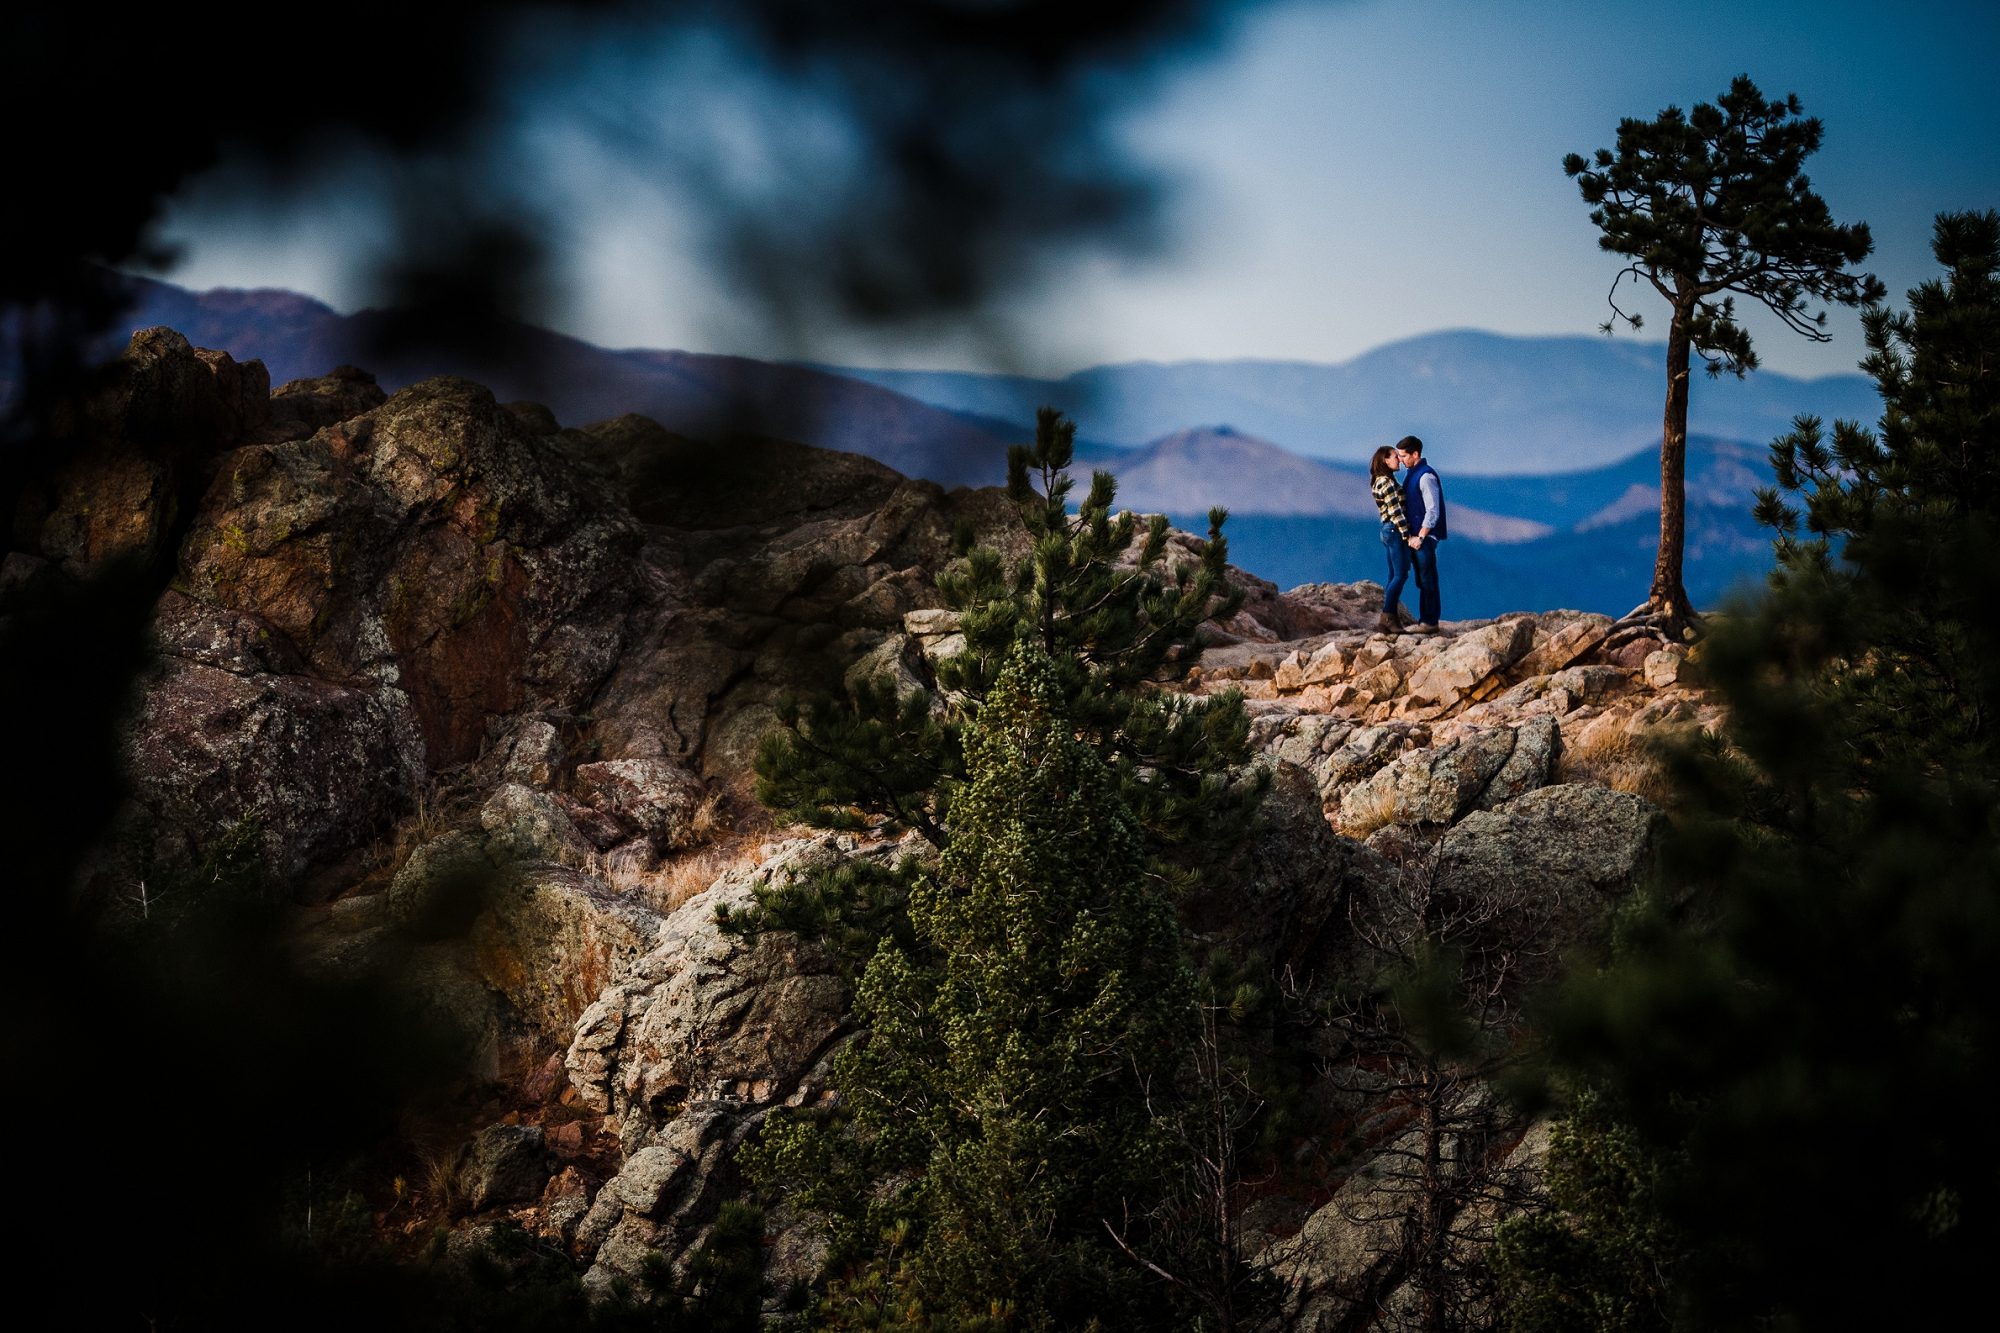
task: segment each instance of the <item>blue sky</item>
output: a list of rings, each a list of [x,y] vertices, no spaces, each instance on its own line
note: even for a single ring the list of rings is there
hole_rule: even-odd
[[[579,38],[568,60],[535,59],[483,145],[524,200],[557,220],[569,295],[550,322],[600,344],[798,356],[857,364],[1067,371],[1100,362],[1255,357],[1337,362],[1397,337],[1468,326],[1515,334],[1588,333],[1601,321],[1611,273],[1560,157],[1612,144],[1617,119],[1712,98],[1742,72],[1771,94],[1794,92],[1827,124],[1827,145],[1808,170],[1840,221],[1867,220],[1878,241],[1871,267],[1897,293],[1930,275],[1929,220],[1939,210],[2000,206],[2000,6],[1989,4],[1659,4],[1367,3],[1247,6],[1219,47],[1167,70],[1130,104],[1113,132],[1172,181],[1164,245],[1148,255],[1060,254],[977,325],[892,335],[817,328],[806,343],[770,327],[718,278],[705,250],[700,193],[724,176],[780,208],[807,207],[811,196],[785,184],[840,170],[848,150],[838,125],[807,90],[773,85],[713,35],[677,33],[608,45]],[[386,234],[373,194],[385,169],[367,154],[329,152],[314,183],[281,199],[246,190],[243,173],[225,167],[185,189],[162,228],[185,256],[169,277],[192,286],[291,286],[348,309],[367,303],[366,259]],[[1797,375],[1848,372],[1862,353],[1856,321],[1836,312],[1833,343],[1817,346],[1752,317],[1765,366]],[[648,125],[643,151],[605,126]]]

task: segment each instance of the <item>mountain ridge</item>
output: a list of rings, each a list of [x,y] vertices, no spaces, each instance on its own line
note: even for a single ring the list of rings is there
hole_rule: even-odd
[[[1138,362],[1092,367],[1058,379],[966,372],[824,367],[938,405],[1000,419],[1025,420],[1036,403],[1049,402],[1088,424],[1094,438],[1136,446],[1197,422],[1225,422],[1310,458],[1363,462],[1374,447],[1413,433],[1425,439],[1435,462],[1466,475],[1523,475],[1581,470],[1613,462],[1658,439],[1664,378],[1662,345],[1579,335],[1540,336],[1451,329],[1394,341],[1339,363],[1258,360]],[[1800,378],[1760,370],[1742,380],[1704,380],[1692,394],[1691,431],[1725,438],[1765,440],[1785,431],[1799,412],[1872,421],[1880,412],[1871,381],[1858,374]]]

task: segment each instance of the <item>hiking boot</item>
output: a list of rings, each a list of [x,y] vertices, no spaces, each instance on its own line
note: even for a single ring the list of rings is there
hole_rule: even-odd
[[[1419,622],[1409,628],[1408,633],[1420,635],[1434,635],[1439,633],[1439,625],[1435,622]]]
[[[1375,629],[1380,632],[1391,634],[1397,634],[1401,632],[1401,626],[1395,617],[1385,611],[1378,615]]]

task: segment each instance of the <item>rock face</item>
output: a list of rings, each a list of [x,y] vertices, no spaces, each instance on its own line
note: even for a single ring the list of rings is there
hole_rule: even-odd
[[[853,1034],[845,986],[831,958],[818,946],[779,931],[747,939],[724,929],[720,918],[753,907],[755,889],[785,877],[834,866],[856,854],[851,838],[787,842],[755,869],[727,876],[669,916],[656,946],[633,965],[626,980],[605,990],[580,1019],[566,1059],[572,1085],[585,1103],[620,1123],[625,1165],[604,1187],[577,1231],[577,1247],[595,1261],[585,1282],[600,1292],[621,1276],[631,1281],[652,1249],[676,1254],[692,1243],[733,1181],[727,1155],[778,1105],[816,1105],[825,1095],[833,1052]],[[868,854],[881,859],[899,853],[896,847],[878,847]]]
[[[725,877],[667,917],[655,946],[635,963],[625,981],[602,992],[579,1019],[568,1057],[571,1082],[587,1105],[619,1118],[659,1118],[669,1107],[696,1101],[734,1100],[766,1106],[796,1095],[798,1080],[814,1066],[841,1028],[846,999],[836,966],[816,947],[782,933],[764,934],[751,941],[725,930],[718,917],[752,908],[755,889],[781,877],[836,863],[846,855],[835,840],[793,842],[750,872]]]
[[[295,877],[313,864],[336,857],[400,813],[400,797],[421,783],[424,750],[401,692],[345,685],[307,673],[287,638],[259,617],[204,604],[175,591],[163,597],[154,629],[163,657],[145,687],[131,754],[136,787],[158,823],[161,855],[173,860],[196,851],[208,836],[245,820],[255,820],[266,860],[283,878]]]
[[[1516,731],[1508,728],[1497,728],[1408,753],[1345,793],[1340,806],[1342,825],[1355,826],[1371,821],[1410,824],[1452,824],[1481,800],[1491,782],[1510,760],[1516,746]]]
[[[1593,786],[1563,784],[1531,791],[1494,808],[1470,814],[1447,834],[1439,848],[1438,875],[1495,895],[1531,894],[1550,902],[1570,923],[1571,932],[1580,931],[1602,914],[1609,902],[1633,889],[1647,866],[1665,815],[1641,796]]]
[[[608,673],[622,644],[640,530],[555,440],[537,438],[481,386],[443,377],[403,390],[372,411],[297,440],[247,446],[224,458],[183,551],[184,578],[196,597],[225,608],[255,612],[286,638],[315,675],[402,695],[433,772],[479,757],[488,718],[529,707],[580,709]]]
[[[1315,972],[1323,933],[1341,928],[1347,899],[1356,885],[1378,879],[1389,871],[1380,858],[1356,841],[1334,833],[1323,816],[1316,784],[1308,770],[1281,758],[1271,765],[1274,779],[1258,813],[1259,830],[1243,853],[1243,861],[1184,905],[1184,918],[1193,929],[1231,942],[1239,956],[1254,955],[1279,968],[1290,965],[1305,973]]]

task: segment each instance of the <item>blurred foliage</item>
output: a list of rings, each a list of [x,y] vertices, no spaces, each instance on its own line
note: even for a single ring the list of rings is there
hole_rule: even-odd
[[[1677,1234],[1661,1213],[1660,1194],[1670,1161],[1617,1115],[1601,1094],[1584,1087],[1552,1127],[1546,1168],[1547,1210],[1521,1215],[1502,1223],[1496,1230],[1493,1266],[1499,1284],[1510,1296],[1505,1324],[1510,1333],[1665,1333],[1674,1326],[1670,1305],[1674,1265],[1681,1247]]]

